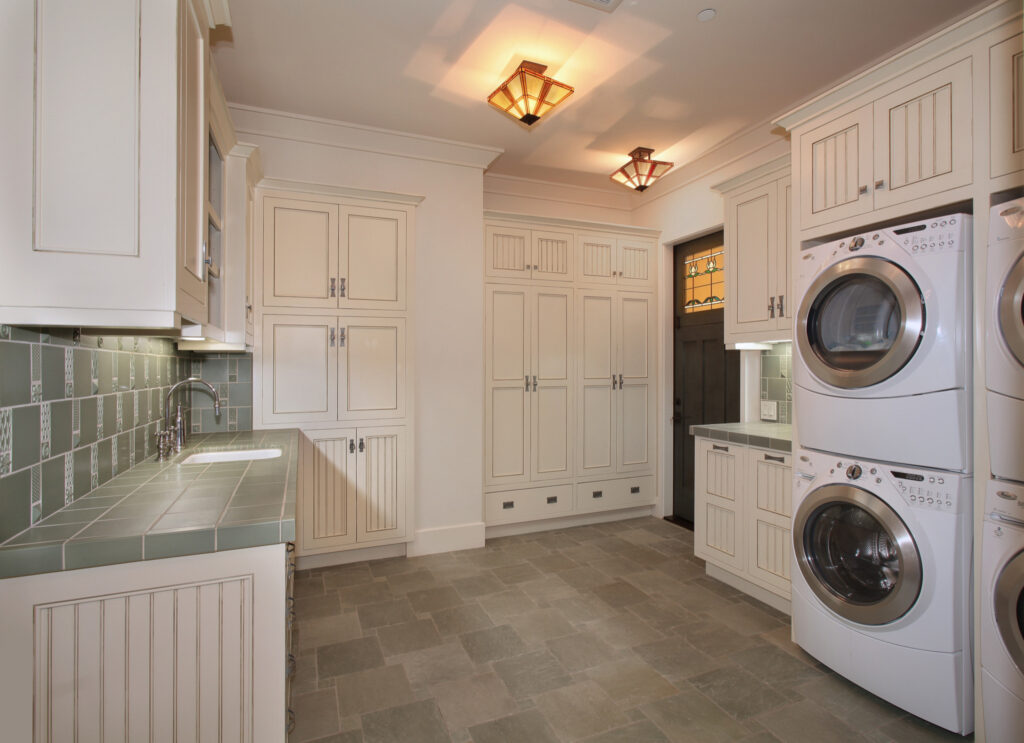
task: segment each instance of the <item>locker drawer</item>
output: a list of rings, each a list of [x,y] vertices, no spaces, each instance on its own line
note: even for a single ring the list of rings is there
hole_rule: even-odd
[[[576,496],[577,510],[581,512],[590,512],[650,505],[656,501],[655,477],[651,476],[642,476],[629,478],[581,483],[576,486]]]
[[[572,485],[565,485],[539,488],[489,493],[485,494],[485,523],[488,525],[521,522],[548,518],[567,514],[572,512]]]

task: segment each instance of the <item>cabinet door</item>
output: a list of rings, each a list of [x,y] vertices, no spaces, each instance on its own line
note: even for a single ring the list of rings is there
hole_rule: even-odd
[[[1024,46],[1022,33],[990,47],[990,76],[991,174],[993,178],[1024,169]]]
[[[776,328],[776,283],[778,279],[777,265],[779,234],[778,219],[779,215],[777,182],[772,182],[728,198],[726,202],[726,244],[727,256],[725,281],[726,335],[772,330]]]
[[[253,185],[249,182],[247,189],[245,224],[246,233],[245,244],[245,336],[247,345],[253,345],[254,331],[254,265],[255,213],[255,194]]]
[[[874,102],[874,208],[878,209],[972,183],[972,126],[971,59],[965,60],[917,81]]]
[[[513,278],[529,278],[532,270],[531,237],[529,229],[489,225],[485,228],[486,276]]]
[[[573,295],[571,289],[538,288],[530,292],[532,323],[531,419],[531,480],[536,481],[572,477],[572,449],[574,424],[572,398],[572,315]]]
[[[872,107],[868,105],[800,135],[800,202],[801,228],[807,228],[866,213],[872,210],[871,182],[872,178]]]
[[[337,381],[338,352],[337,345],[337,317],[268,315],[263,318],[262,378],[263,419],[265,423],[332,421],[338,418]]]
[[[407,236],[406,213],[397,210],[345,207],[341,215],[342,222],[339,243],[339,265],[338,288],[339,304],[341,308],[394,310],[404,310],[406,306],[406,254]]]
[[[792,546],[791,531],[792,469],[790,456],[779,452],[749,449],[747,459],[747,499],[753,507],[747,509],[747,537],[751,544],[747,568],[753,578],[788,594],[790,587],[790,577]]]
[[[356,539],[356,484],[357,461],[355,428],[325,431],[312,431],[303,435],[303,490],[299,506],[299,554],[309,554],[354,543]]]
[[[591,284],[617,284],[617,242],[615,237],[607,235],[593,234],[580,234],[577,238],[576,252],[577,256],[577,276],[580,282]]]
[[[616,298],[616,328],[618,356],[617,426],[616,445],[616,468],[619,473],[653,469],[656,446],[655,418],[656,342],[655,319],[656,307],[652,294],[622,292]]]
[[[618,284],[624,286],[653,287],[655,283],[656,265],[656,244],[653,240],[618,238],[617,243],[617,256]]]
[[[577,290],[576,332],[577,360],[577,398],[578,403],[577,424],[577,475],[586,476],[614,473],[616,465],[616,429],[618,374],[615,340],[616,291]]]
[[[573,277],[573,263],[572,259],[574,238],[571,233],[532,230],[531,234],[532,264],[531,278],[542,280],[571,281]]]
[[[775,282],[773,291],[775,295],[777,328],[791,332],[793,323],[792,319],[795,311],[791,289],[791,257],[793,249],[792,224],[792,192],[791,177],[787,176],[777,182],[777,214],[778,240],[775,253],[775,266],[774,270]]]
[[[694,547],[695,555],[715,564],[730,567],[736,570],[744,571],[743,532],[741,517],[741,482],[744,476],[743,463],[744,448],[730,444],[697,438],[694,475],[695,481],[695,524]]]
[[[358,428],[358,441],[356,446],[357,496],[357,542],[366,542],[399,538],[406,535],[406,463],[405,429],[401,427]]]
[[[179,90],[178,155],[178,226],[179,230],[177,279],[178,301],[180,310],[196,323],[205,323],[207,319],[207,287],[204,261],[206,252],[206,205],[205,174],[207,166],[207,134],[205,92],[206,45],[201,18],[190,0],[179,4],[178,72]]]
[[[530,470],[529,438],[530,434],[530,289],[526,287],[487,285],[486,290],[485,323],[485,395],[485,485],[525,482],[529,480]]]
[[[331,309],[337,308],[339,209],[335,204],[267,196],[263,205],[264,224],[263,241],[264,281],[263,305],[270,306],[305,307]]]
[[[406,406],[406,322],[404,318],[382,318],[361,317],[357,318],[342,318],[338,332],[339,376],[339,420],[398,418],[404,417]]]

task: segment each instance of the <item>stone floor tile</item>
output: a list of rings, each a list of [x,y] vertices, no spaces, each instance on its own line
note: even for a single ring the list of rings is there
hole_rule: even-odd
[[[838,717],[855,729],[863,732],[873,730],[905,717],[906,713],[902,710],[837,675],[823,674],[820,678],[796,687],[795,691],[803,697],[813,701],[827,711]]]
[[[477,600],[479,604],[495,623],[502,623],[512,616],[528,612],[538,608],[536,603],[518,587],[498,593],[482,597]]]
[[[565,669],[551,652],[542,650],[495,662],[492,668],[504,682],[513,696],[517,698],[539,694],[570,684],[572,680]]]
[[[600,637],[611,646],[618,648],[626,648],[654,642],[664,637],[663,633],[654,628],[633,614],[623,612],[614,616],[599,620],[588,625],[588,629]]]
[[[391,591],[397,595],[403,594],[411,591],[428,589],[437,586],[437,582],[434,576],[429,570],[423,569],[389,575],[386,580]]]
[[[892,741],[900,743],[952,743],[965,740],[963,737],[908,714],[903,718],[883,726],[879,731],[889,736]]]
[[[494,673],[490,672],[432,686],[430,690],[438,705],[449,730],[453,731],[477,725],[513,714],[518,710],[516,703],[501,680]]]
[[[291,688],[291,694],[296,695],[306,693],[318,689],[318,674],[315,654],[304,656],[298,656],[296,659],[296,666],[295,673],[292,679]]]
[[[332,688],[303,694],[292,694],[290,706],[295,715],[295,728],[289,738],[290,743],[302,743],[336,733],[340,730],[335,694]]]
[[[339,733],[318,739],[309,743],[363,743],[363,737],[361,729],[356,729]],[[289,737],[289,743],[292,743],[293,738]]]
[[[529,562],[542,572],[547,573],[552,573],[579,567],[578,563],[559,553],[552,553],[528,558]]]
[[[445,637],[485,628],[493,625],[492,621],[479,605],[475,603],[468,603],[463,605],[448,608],[433,612],[431,615],[441,636]]]
[[[713,613],[729,606],[731,602],[725,599],[693,582],[668,581],[660,587],[658,595],[665,599],[678,603],[684,608],[693,613]]]
[[[653,569],[679,582],[687,582],[699,577],[705,575],[705,566],[699,565],[688,559],[673,559],[656,566]],[[688,551],[692,556],[692,546],[683,545],[683,549]]]
[[[344,607],[353,607],[365,604],[373,604],[393,600],[397,597],[392,593],[385,579],[377,579],[373,582],[339,588],[337,593]]]
[[[560,611],[553,608],[546,609],[540,609],[510,617],[508,623],[512,626],[523,641],[529,646],[542,645],[548,640],[577,632]]]
[[[355,613],[348,613],[307,619],[297,610],[297,614],[299,618],[296,623],[298,647],[301,651],[360,637],[362,632],[358,617]]]
[[[723,624],[739,634],[750,636],[757,635],[777,629],[781,626],[781,622],[758,608],[742,602],[738,602],[715,613],[715,622]]]
[[[672,680],[689,678],[721,667],[721,663],[690,645],[675,638],[669,638],[634,647],[633,651],[660,673]]]
[[[566,670],[573,673],[606,663],[616,658],[616,653],[614,649],[595,634],[588,632],[581,632],[547,641],[547,646]]]
[[[759,715],[757,720],[769,730],[774,736],[787,743],[820,743],[827,740],[831,743],[865,743],[868,739],[809,699]],[[906,742],[906,737],[898,739]]]
[[[732,653],[728,658],[777,690],[780,686],[790,688],[811,681],[820,680],[826,672],[824,669],[813,668],[773,645],[767,644]]]
[[[619,708],[628,709],[678,694],[677,688],[646,663],[636,658],[628,658],[601,665],[591,669],[588,674],[615,702]]]
[[[649,720],[642,720],[586,739],[583,743],[669,743],[669,739]]]
[[[785,706],[790,700],[741,668],[727,667],[691,678],[688,681],[699,691],[737,720],[744,720],[770,710]]]
[[[395,600],[376,604],[365,604],[358,607],[358,621],[364,632],[380,627],[411,621],[416,618],[411,606],[407,600],[403,598]]]
[[[673,743],[732,743],[741,739],[747,735],[746,729],[696,691],[689,691],[645,705],[641,709]],[[830,740],[826,737],[820,739],[818,743]]]
[[[342,614],[342,609],[337,593],[333,593],[303,597],[296,597],[295,602],[296,616],[305,619],[311,619]]]
[[[362,715],[363,740],[367,743],[441,743],[449,743],[450,740],[439,709],[433,700],[425,700]]]
[[[356,563],[358,564],[331,567],[323,569],[321,578],[327,590],[336,590],[340,588],[372,582],[374,578],[368,563]]]
[[[484,664],[525,653],[528,649],[521,638],[509,624],[478,630],[460,635],[459,639],[471,660],[478,664]]]
[[[438,587],[409,592],[406,596],[410,602],[415,612],[420,613],[432,612],[462,604],[463,600],[451,585],[443,585]]]
[[[592,562],[589,566],[605,574],[610,578],[618,578],[646,570],[638,564],[620,555],[615,555],[605,559]]]
[[[628,606],[627,610],[653,627],[661,631],[667,631],[680,625],[693,622],[697,617],[677,604],[659,599],[651,599],[651,600]]]
[[[483,573],[451,581],[452,585],[463,599],[470,599],[503,591],[507,589],[506,585],[491,573]]]
[[[618,554],[623,557],[643,567],[654,567],[664,563],[669,559],[666,555],[651,548],[646,546],[638,546],[632,545]]]
[[[492,572],[497,578],[507,585],[511,586],[540,578],[542,574],[538,569],[528,562],[521,562],[516,564],[501,567],[493,569]]]
[[[384,665],[383,655],[377,637],[365,637],[319,647],[316,652],[318,673],[320,678],[333,677],[364,670]]]
[[[585,566],[559,572],[557,576],[574,588],[581,590],[588,589],[607,584],[609,582],[606,574],[585,565]],[[607,556],[598,550],[601,557],[593,559],[603,559]]]
[[[377,633],[381,648],[385,656],[389,656],[407,653],[439,645],[442,641],[431,619],[423,619],[378,628]]]
[[[420,688],[435,684],[458,679],[475,673],[475,667],[460,642],[452,640],[441,645],[389,658],[389,663],[402,665],[413,688]]]
[[[304,577],[303,579],[295,578],[293,585],[293,594],[296,598],[322,595],[326,594],[322,575]]]
[[[616,615],[617,611],[604,602],[591,595],[582,595],[578,594],[564,599],[557,599],[550,602],[552,607],[561,612],[569,622],[574,624],[594,621]]]
[[[532,709],[469,728],[474,743],[559,743],[549,723],[540,711]]]
[[[538,605],[547,604],[560,599],[573,597],[579,595],[577,590],[560,579],[557,574],[549,573],[536,580],[532,580],[517,586],[525,594],[535,601]]]
[[[615,705],[613,701],[601,687],[592,681],[588,680],[551,691],[538,696],[536,700],[538,709],[543,713],[559,736],[566,740],[576,740],[597,734],[624,725],[629,721]]]
[[[726,626],[715,621],[715,613],[702,615],[697,621],[685,623],[673,630],[691,644],[700,648],[715,657],[724,657],[733,653],[754,648],[765,646],[769,644],[760,638],[743,635]]]
[[[413,702],[415,698],[402,665],[376,667],[375,668],[338,677],[335,684],[339,714],[345,718]]]
[[[375,560],[368,563],[370,570],[375,577],[386,577],[409,572],[416,569],[416,564],[405,557],[395,557],[378,560]]]

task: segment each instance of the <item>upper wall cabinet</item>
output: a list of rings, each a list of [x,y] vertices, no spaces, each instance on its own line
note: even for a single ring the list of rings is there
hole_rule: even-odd
[[[580,283],[613,284],[627,286],[652,287],[654,282],[656,254],[654,241],[642,238],[624,237],[599,233],[579,233],[577,237],[578,275]]]
[[[534,229],[502,225],[487,225],[486,230],[486,272],[489,277],[530,279],[553,281],[571,281],[573,277],[573,236],[568,232]]]
[[[111,0],[100,4],[14,0],[6,3],[0,31],[0,94],[5,104],[0,120],[0,159],[5,163],[0,179],[4,216],[0,221],[0,240],[5,246],[5,264],[0,280],[0,323],[171,328],[185,319],[197,323],[207,322],[206,237],[207,88],[209,20],[202,0]]]
[[[1024,52],[1023,35],[1019,33],[1012,37],[990,47],[990,66],[991,174],[993,178],[1024,170]]]
[[[831,119],[800,134],[794,150],[799,152],[800,225],[803,230],[927,197],[972,183],[972,59],[964,59],[928,75],[918,78],[861,107]]]
[[[400,208],[382,208],[358,205],[343,200],[320,196],[268,195],[263,202],[263,306],[328,309],[406,310],[408,212]]]

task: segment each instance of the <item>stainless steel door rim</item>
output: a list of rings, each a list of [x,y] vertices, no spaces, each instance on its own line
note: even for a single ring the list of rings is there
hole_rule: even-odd
[[[890,378],[909,362],[920,343],[925,325],[925,307],[919,287],[904,270],[889,260],[877,257],[863,256],[843,260],[824,270],[809,287],[802,300],[797,317],[797,346],[802,359],[812,373],[821,381],[832,386],[844,389],[868,387]],[[885,287],[896,301],[900,315],[900,326],[892,343],[879,360],[863,368],[853,369],[839,367],[828,362],[819,347],[819,317],[822,300],[832,296],[841,286],[859,277],[866,277],[876,281]]]
[[[805,580],[818,599],[832,612],[850,621],[865,625],[880,625],[892,622],[906,614],[915,603],[924,584],[920,554],[915,541],[904,523],[892,508],[876,495],[856,486],[836,483],[822,486],[808,494],[799,507],[794,519],[793,537],[797,563]],[[835,576],[846,570],[855,577],[857,564],[868,565],[867,575],[874,569],[880,574],[885,571],[877,562],[871,566],[872,550],[854,550],[852,554],[817,554],[814,545],[819,520],[834,507],[844,507],[876,525],[876,536],[885,540],[877,552],[884,553],[894,549],[895,555],[880,555],[896,561],[895,580],[887,586],[881,581],[872,588],[879,598],[859,601],[843,595],[830,584],[830,573]],[[868,542],[871,535],[864,534],[858,546]]]
[[[996,579],[993,594],[995,620],[1002,642],[1018,669],[1024,674],[1024,627],[1022,627],[1021,604],[1024,600],[1024,550],[1014,556],[1002,569]]]
[[[1019,363],[1024,365],[1024,316],[1022,316],[1022,300],[1024,300],[1024,256],[1021,256],[1010,270],[1001,288],[997,306],[997,314],[1000,333],[1010,351]]]

